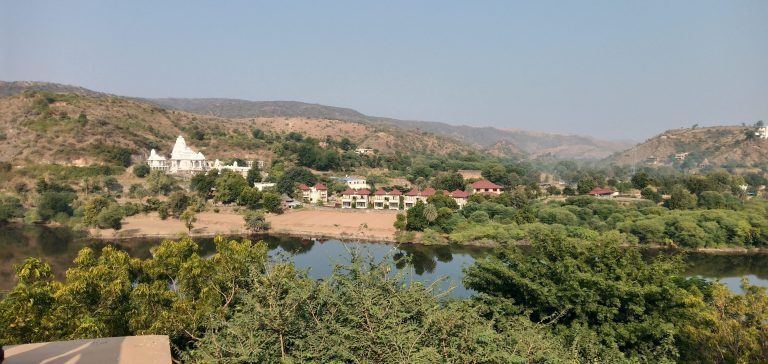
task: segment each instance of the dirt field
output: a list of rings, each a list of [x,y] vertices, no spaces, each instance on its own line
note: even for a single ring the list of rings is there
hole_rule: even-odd
[[[393,225],[396,219],[396,211],[380,210],[343,210],[320,209],[316,210],[302,210],[290,211],[280,215],[269,215],[268,220],[272,225],[271,233],[280,233],[310,237],[357,238],[369,240],[392,241],[394,238],[395,230]]]
[[[272,225],[271,233],[286,234],[318,238],[354,238],[370,240],[390,241],[394,239],[395,230],[393,226],[396,216],[396,211],[374,210],[303,209],[299,210],[290,210],[280,215],[268,214],[267,219]],[[182,221],[174,219],[161,220],[155,212],[151,214],[131,216],[125,219],[121,230],[116,232],[110,229],[91,229],[91,235],[95,237],[112,238],[151,237],[174,237],[188,232]],[[197,215],[198,220],[194,225],[191,236],[235,235],[247,233],[243,225],[243,217],[237,213],[223,211],[219,213],[205,212]]]

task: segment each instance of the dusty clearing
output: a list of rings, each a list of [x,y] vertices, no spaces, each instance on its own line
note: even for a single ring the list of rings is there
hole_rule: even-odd
[[[371,240],[392,241],[395,233],[394,224],[397,211],[366,210],[311,209],[290,210],[280,215],[268,214],[267,219],[272,225],[271,233],[296,235],[304,237],[351,238]],[[173,237],[189,233],[181,220],[172,219],[161,220],[156,213],[132,216],[125,219],[122,230],[116,232],[110,229],[91,229],[91,235],[95,237],[110,238],[150,237]],[[207,212],[198,214],[191,236],[231,235],[246,234],[242,215],[232,212],[223,211],[219,213]]]

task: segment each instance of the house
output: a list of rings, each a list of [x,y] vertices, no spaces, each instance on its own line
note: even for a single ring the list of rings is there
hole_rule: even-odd
[[[283,194],[281,198],[282,198],[282,204],[284,209],[294,209],[302,206],[301,202],[298,201],[284,194]]]
[[[380,188],[373,194],[373,209],[389,209],[398,210],[399,206],[400,198],[402,194],[399,190],[395,189],[388,192]]]
[[[357,190],[349,188],[342,193],[342,208],[357,208],[364,209],[368,207],[368,204],[370,192],[368,189],[361,189]]]
[[[348,187],[354,190],[363,189],[368,189],[371,187],[367,184],[367,180],[364,177],[346,176],[341,179]]]
[[[219,170],[219,175],[222,171],[227,170],[232,171],[240,174],[245,178],[252,167],[253,163],[252,161],[247,161],[245,166],[239,166],[237,161],[234,161],[232,165],[226,165],[217,158],[210,167]]]
[[[479,170],[458,170],[457,173],[459,173],[465,180],[470,179],[482,179],[482,172]]]
[[[426,204],[428,198],[432,196],[436,193],[435,189],[430,187],[422,191],[415,188],[408,192],[404,196],[404,209],[407,210],[415,205],[419,200]]]
[[[467,203],[470,195],[468,192],[462,191],[457,189],[457,190],[451,192],[445,191],[444,194],[454,199],[458,205],[460,209],[464,207]]]
[[[319,203],[324,204],[328,202],[327,186],[321,183],[319,183],[311,187],[306,186],[308,185],[302,184],[298,187],[300,188],[302,195],[302,200],[306,203],[312,203],[314,204]]]
[[[267,189],[274,188],[276,184],[275,183],[259,182],[255,182],[254,185],[255,188],[262,192]]]
[[[675,160],[681,162],[685,160],[689,154],[688,152],[683,152],[685,153],[676,153],[675,156]]]
[[[597,187],[599,188],[595,188],[588,193],[588,195],[600,198],[611,198],[617,196],[618,196],[618,192],[611,189],[605,189],[601,188]]]
[[[494,183],[487,180],[481,180],[471,184],[470,187],[471,194],[499,194],[503,192],[503,186]]]

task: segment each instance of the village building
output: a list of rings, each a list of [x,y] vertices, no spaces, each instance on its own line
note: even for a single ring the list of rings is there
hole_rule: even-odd
[[[319,203],[323,204],[327,203],[328,199],[328,190],[326,184],[319,183],[311,187],[304,184],[300,184],[299,188],[302,194],[302,200],[306,203],[311,203],[315,204]]]
[[[369,198],[370,192],[368,189],[361,189],[357,190],[349,188],[342,193],[342,208],[353,208],[364,209],[368,207]]]
[[[482,180],[475,182],[470,185],[471,189],[471,194],[499,194],[503,192],[503,186],[493,183],[487,180]]]
[[[266,190],[267,189],[273,188],[277,185],[275,183],[259,182],[255,182],[254,185],[255,188],[262,192]]]
[[[436,190],[433,188],[430,187],[423,190],[413,189],[404,195],[404,209],[407,210],[414,206],[418,201],[422,201],[425,205],[427,203],[427,199],[435,194]]]
[[[373,209],[389,209],[398,210],[400,203],[400,198],[402,194],[399,190],[395,189],[388,192],[380,188],[373,194]]]
[[[365,178],[361,177],[350,176],[346,176],[341,179],[348,187],[354,190],[363,189],[371,189]]]
[[[445,191],[444,193],[448,196],[454,199],[455,203],[456,202],[460,209],[462,209],[467,203],[470,195],[468,192],[462,191],[457,189],[457,190],[451,192]]]
[[[611,189],[607,189],[601,188],[597,187],[599,188],[595,188],[589,192],[588,191],[588,195],[600,198],[611,198],[619,195],[619,193],[618,192]]]

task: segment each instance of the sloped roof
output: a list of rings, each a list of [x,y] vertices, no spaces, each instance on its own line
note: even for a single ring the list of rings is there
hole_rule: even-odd
[[[469,193],[464,191],[458,190],[458,189],[447,194],[450,195],[448,196],[455,198],[465,198],[469,197]]]
[[[317,183],[314,187],[315,189],[320,190],[327,190],[327,186],[325,184],[321,183]]]
[[[302,184],[299,185],[299,189],[303,191],[310,190],[310,188],[306,185],[302,183]]]
[[[595,188],[589,192],[588,195],[593,195],[591,196],[600,195],[611,195],[615,193],[615,191],[610,189],[599,188]]]
[[[501,189],[504,187],[502,186],[494,183],[487,180],[479,180],[481,181],[474,182],[471,186],[472,188],[479,189]]]

